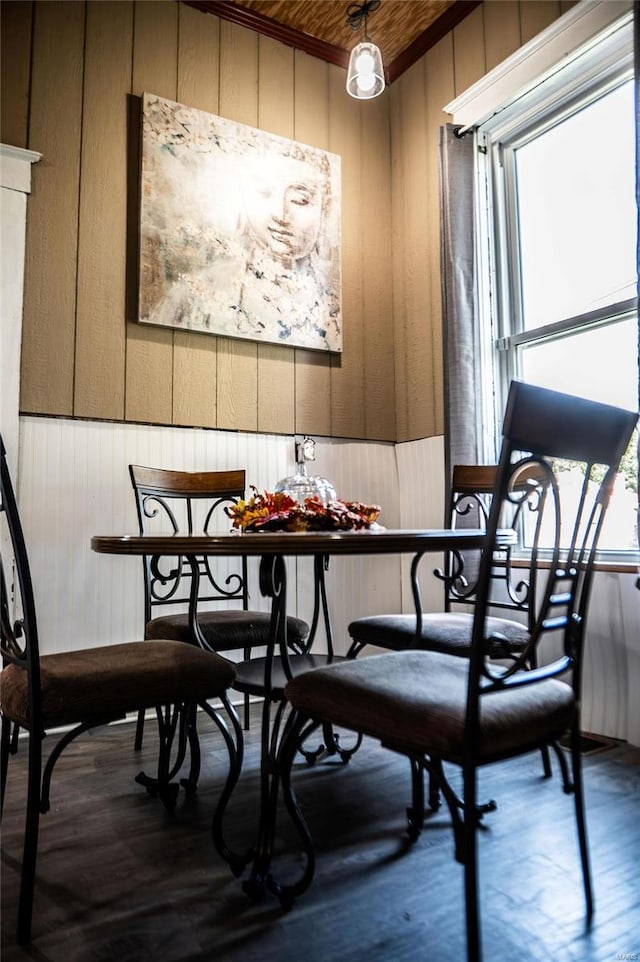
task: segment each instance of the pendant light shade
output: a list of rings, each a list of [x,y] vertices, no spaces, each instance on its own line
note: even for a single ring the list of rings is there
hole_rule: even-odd
[[[368,41],[362,41],[351,52],[347,74],[346,89],[351,96],[357,99],[370,99],[379,95],[385,89],[385,82],[381,52],[376,45]]]
[[[367,37],[367,18],[370,12],[379,6],[381,0],[366,0],[360,4],[351,4],[347,9],[347,22],[354,30],[364,27],[364,39],[354,47],[350,55],[346,83],[347,92],[354,98],[362,100],[371,99],[382,93],[385,88],[385,81],[381,50]]]

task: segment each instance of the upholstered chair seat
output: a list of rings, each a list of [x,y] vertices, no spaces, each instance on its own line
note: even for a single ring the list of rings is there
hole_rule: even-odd
[[[426,613],[422,615],[421,639],[416,639],[416,614],[388,614],[381,616],[369,616],[357,619],[350,624],[348,630],[351,637],[358,646],[370,645],[397,651],[415,648],[435,651],[468,657],[470,653],[473,622],[473,614],[469,612],[442,611],[435,613]],[[488,635],[495,640],[490,650],[495,657],[500,657],[505,651],[516,652],[523,651],[528,642],[530,635],[527,627],[518,621],[499,617],[488,617],[486,624]]]
[[[319,721],[328,722],[375,737],[388,746],[401,748],[407,755],[432,756],[461,764],[466,720],[469,660],[430,651],[401,651],[352,660],[299,675],[287,684],[286,697],[297,710]],[[537,686],[515,687],[497,697],[488,696],[482,701],[478,739],[478,760],[483,763],[537,746],[543,741],[551,741],[566,731],[572,720],[575,702],[571,685],[556,679],[549,679]]]
[[[138,710],[181,700],[195,702],[223,695],[235,679],[234,667],[222,657],[192,646],[187,649],[176,641],[135,642],[40,656],[40,673],[43,723],[45,728],[74,724],[111,721]],[[0,706],[4,715],[26,729],[30,728],[28,673],[18,665],[10,664],[0,673]]]
[[[207,644],[215,651],[229,651],[237,649],[267,646],[270,636],[270,613],[238,609],[231,610],[203,611],[198,613],[198,626]],[[145,638],[150,639],[167,639],[193,643],[194,639],[187,612],[161,616],[150,620],[145,627]],[[298,649],[302,647],[309,633],[309,626],[301,619],[291,616],[287,620],[287,634],[289,646]]]

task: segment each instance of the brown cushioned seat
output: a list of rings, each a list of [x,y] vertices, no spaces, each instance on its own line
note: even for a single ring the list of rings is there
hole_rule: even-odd
[[[237,649],[260,647],[268,644],[270,637],[270,613],[234,609],[234,610],[203,611],[198,613],[198,625],[207,643],[217,651],[229,651]],[[193,638],[189,625],[188,613],[179,613],[156,617],[147,623],[145,633],[147,639],[168,639],[184,642],[192,642]],[[302,620],[291,616],[286,619],[289,645],[300,646],[305,642],[309,632],[309,626]]]
[[[418,642],[415,647],[468,657],[470,652],[473,621],[473,614],[469,612],[439,612],[422,614],[422,643]],[[414,647],[417,617],[413,614],[386,614],[381,616],[370,616],[359,618],[350,624],[348,630],[353,641],[361,645],[372,645],[398,651]],[[486,634],[497,639],[491,651],[492,655],[500,656],[501,652],[500,640],[506,642],[510,651],[523,651],[530,637],[526,626],[514,620],[497,617],[489,617],[486,622]]]
[[[219,655],[169,640],[121,644],[40,656],[40,663],[43,722],[46,728],[83,722],[112,720],[139,709],[183,700],[194,702],[223,695],[235,678],[234,666]],[[25,728],[30,728],[27,671],[16,665],[9,665],[0,674],[0,705],[5,715]],[[108,677],[108,685],[101,684],[104,677]]]
[[[425,755],[460,762],[466,714],[469,663],[467,659],[430,651],[402,651],[371,656],[308,672],[290,681],[285,694],[294,708],[315,719],[332,723],[375,737],[385,744],[398,747],[408,754]],[[574,710],[574,694],[571,686],[555,678],[537,684],[489,694],[482,699],[481,707],[478,758],[483,762],[506,755],[512,750],[525,751],[527,743],[534,749],[540,742],[558,737],[570,726]]]

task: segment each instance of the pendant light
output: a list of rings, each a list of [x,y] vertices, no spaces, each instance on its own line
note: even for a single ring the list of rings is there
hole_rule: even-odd
[[[364,27],[364,40],[355,46],[350,56],[347,74],[346,87],[348,93],[354,98],[364,100],[373,98],[382,93],[385,88],[385,79],[381,53],[378,47],[368,39],[367,30],[367,20],[368,14],[379,6],[381,0],[368,0],[361,4],[350,4],[347,8],[347,23],[355,30]]]

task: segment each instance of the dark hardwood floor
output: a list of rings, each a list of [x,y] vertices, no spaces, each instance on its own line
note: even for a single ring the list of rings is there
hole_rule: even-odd
[[[53,783],[51,812],[42,817],[32,945],[22,949],[14,944],[22,838],[26,751],[11,759],[2,838],[2,946],[4,962],[106,962],[110,960],[168,962],[208,959],[224,962],[285,959],[295,962],[463,962],[465,953],[462,868],[454,862],[448,814],[443,810],[431,817],[418,843],[407,845],[404,811],[409,795],[408,763],[368,741],[346,767],[329,761],[296,767],[295,784],[317,843],[318,863],[314,884],[288,913],[271,898],[252,904],[211,845],[210,819],[223,775],[224,753],[220,736],[202,720],[203,770],[197,796],[181,796],[173,816],[132,780],[142,766],[152,769],[154,738],[149,724],[141,757],[134,754],[132,726],[114,726],[80,738],[61,758]],[[486,769],[481,776],[482,795],[498,800],[498,811],[486,817],[479,848],[485,962],[611,962],[640,953],[640,749],[621,745],[585,757],[586,798],[597,911],[590,933],[585,931],[582,888],[571,798],[563,794],[556,769],[552,781],[542,780],[539,755]],[[248,736],[245,769],[229,811],[229,837],[239,848],[248,843],[255,826],[258,784],[259,708]],[[283,870],[296,846],[284,814],[278,842]]]

